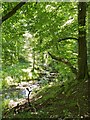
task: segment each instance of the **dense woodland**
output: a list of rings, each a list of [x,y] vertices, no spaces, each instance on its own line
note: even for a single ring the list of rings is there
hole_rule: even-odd
[[[0,15],[0,21],[2,36],[1,48],[0,49],[2,52],[2,56],[0,59],[2,65],[0,73],[1,78],[0,85],[0,99],[2,96],[2,107],[0,104],[0,108],[2,108],[2,118],[38,118],[36,119],[43,118],[41,119],[48,118],[54,118],[69,119],[67,118],[77,119],[90,117],[90,107],[89,109],[90,103],[90,2],[27,2],[2,2],[0,13],[2,14],[2,18]]]

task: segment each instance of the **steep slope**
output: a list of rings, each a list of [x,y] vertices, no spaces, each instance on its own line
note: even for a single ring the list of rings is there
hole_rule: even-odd
[[[58,83],[53,83],[55,84],[48,85],[42,88],[34,95],[32,99],[30,99],[31,104],[29,107],[28,103],[22,104],[24,105],[17,106],[17,108],[14,108],[10,110],[5,114],[4,113],[4,117],[9,118],[7,117],[14,118],[76,118],[81,117],[83,118],[88,116],[88,92],[87,85],[88,87],[87,81],[77,82],[78,81],[68,82],[67,81],[62,84],[62,85]],[[10,112],[11,111],[13,112]]]

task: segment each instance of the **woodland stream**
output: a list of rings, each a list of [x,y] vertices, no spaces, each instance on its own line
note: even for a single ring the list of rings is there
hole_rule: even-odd
[[[27,99],[28,97],[28,92],[26,88],[28,88],[31,92],[30,97],[32,97],[33,93],[37,91],[40,87],[39,83],[38,82],[32,83],[34,82],[22,82],[20,83],[16,86],[12,85],[14,86],[9,87],[9,89],[6,89],[1,92],[3,93],[0,93],[0,96],[2,96],[2,100],[5,101],[5,100],[9,100],[9,106],[15,106],[20,102],[23,100]]]

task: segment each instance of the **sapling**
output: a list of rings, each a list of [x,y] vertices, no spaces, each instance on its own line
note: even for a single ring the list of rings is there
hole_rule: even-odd
[[[31,108],[31,105],[29,100],[29,96],[32,91],[31,89],[27,88],[26,89],[28,92],[28,103]]]
[[[32,91],[31,89],[27,88],[26,89],[28,92],[28,103],[30,108],[31,106],[31,110],[35,112],[36,112],[36,111],[35,107],[31,105],[29,100],[29,96]]]

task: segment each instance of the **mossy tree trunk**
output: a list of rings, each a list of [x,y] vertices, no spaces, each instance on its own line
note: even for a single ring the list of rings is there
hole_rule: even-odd
[[[83,79],[87,78],[88,74],[87,59],[87,48],[86,43],[87,45],[86,38],[86,2],[79,2],[78,5],[78,79]]]

